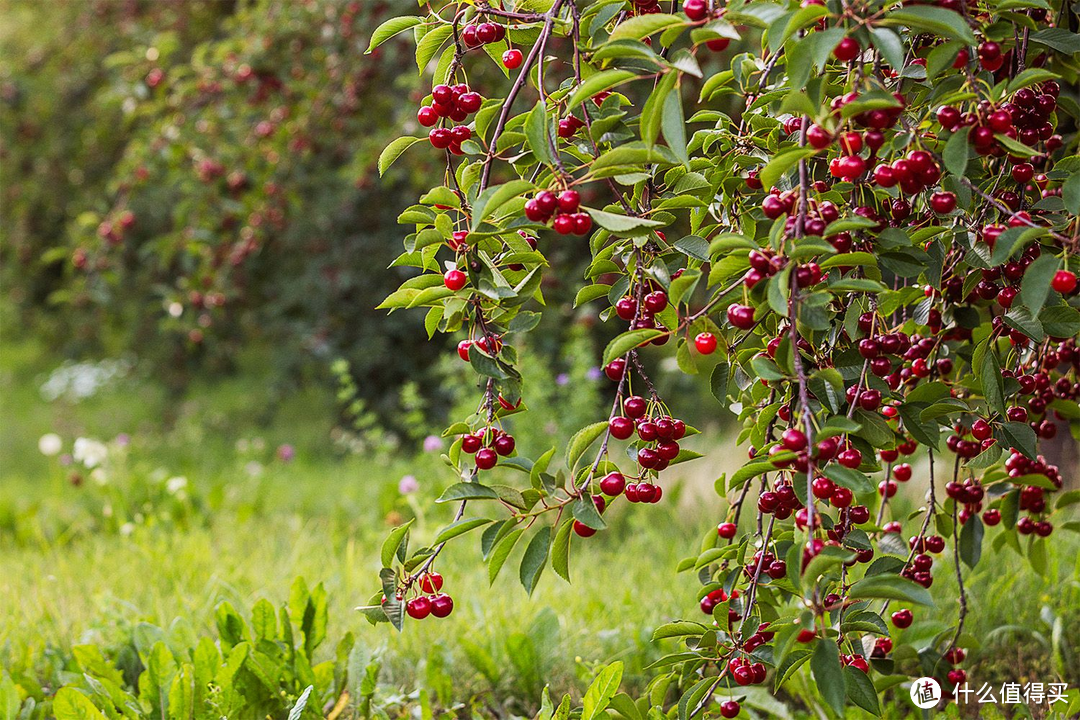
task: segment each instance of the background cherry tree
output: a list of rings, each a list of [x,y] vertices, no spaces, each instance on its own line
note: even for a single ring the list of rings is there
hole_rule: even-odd
[[[444,458],[456,480],[439,499],[455,506],[454,519],[425,547],[409,546],[409,523],[392,530],[382,549],[381,589],[363,609],[372,622],[430,621],[453,612],[453,579],[437,572],[446,544],[472,532],[493,580],[520,544],[520,581],[531,594],[547,566],[569,581],[573,548],[617,521],[611,506],[663,502],[667,467],[703,457],[679,444],[695,432],[659,394],[647,361],[667,353],[740,422],[746,464],[716,481],[718,526],[676,570],[695,573],[702,584],[682,619],[657,628],[655,638],[679,638],[682,650],[659,661],[647,692],[635,701],[618,692],[621,665],[604,668],[582,701],[587,720],[609,707],[631,720],[673,711],[683,720],[707,711],[734,718],[743,686],[765,684],[776,690],[807,665],[824,703],[840,715],[848,704],[879,714],[882,700],[903,697],[910,677],[937,676],[948,694],[965,681],[964,654],[980,640],[965,633],[965,571],[980,562],[1045,564],[1047,537],[1079,527],[1054,517],[1080,495],[1061,492],[1062,474],[1039,454],[1039,441],[1080,431],[1080,317],[1075,256],[1080,246],[1080,170],[1076,134],[1080,37],[1066,3],[1029,0],[936,3],[613,0],[535,0],[515,3],[427,3],[423,14],[389,19],[372,34],[371,49],[400,33],[413,33],[418,70],[432,81],[416,119],[429,134],[400,137],[382,151],[380,173],[406,151],[445,159],[445,170],[398,219],[406,234],[397,266],[417,270],[381,307],[425,310],[427,334],[450,333],[478,378],[477,410],[445,429],[453,444]],[[575,300],[618,329],[599,360],[610,382],[611,411],[536,459],[516,455],[511,419],[529,405],[515,340],[537,327],[544,309],[545,249],[565,243],[587,244],[593,256]],[[933,603],[957,608],[953,626],[915,647],[899,632]],[[922,507],[910,516],[894,514],[888,500],[914,476],[929,487]],[[470,71],[495,64],[506,81],[471,85]],[[935,574],[955,575],[957,595],[932,593]],[[542,714],[566,716],[569,698],[556,710],[546,698]],[[591,593],[587,568],[574,568],[583,592]]]

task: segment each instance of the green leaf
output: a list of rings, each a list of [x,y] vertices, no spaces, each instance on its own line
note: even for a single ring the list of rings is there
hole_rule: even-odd
[[[587,494],[583,494],[572,504],[572,513],[574,518],[583,524],[595,530],[601,530],[606,528],[607,526],[599,513],[591,496]]]
[[[391,567],[394,557],[405,538],[414,520],[410,520],[406,523],[395,527],[390,533],[382,545],[381,554],[381,560],[384,568]]]
[[[630,351],[643,345],[648,342],[666,334],[665,331],[652,328],[644,328],[624,332],[612,339],[604,349],[602,364],[606,365],[616,358],[624,356]]]
[[[725,361],[720,361],[713,369],[710,378],[710,389],[713,395],[720,403],[726,407],[727,401],[727,387],[730,374],[730,365]]]
[[[489,487],[476,482],[461,482],[447,488],[435,502],[440,503],[462,500],[485,499],[498,499],[499,497],[495,490]]]
[[[475,529],[490,524],[492,520],[485,518],[463,518],[447,526],[440,531],[432,542],[432,545],[437,545]]]
[[[552,544],[552,566],[555,572],[566,581],[570,583],[569,564],[569,557],[574,519],[567,519],[559,527]]]
[[[982,362],[979,368],[978,376],[982,387],[983,394],[990,408],[1000,415],[1004,415],[1005,411],[1004,402],[1004,386],[996,345],[985,348],[985,352],[982,357]]]
[[[934,605],[932,597],[926,589],[910,580],[899,575],[883,574],[864,578],[854,583],[849,591],[849,597],[853,599],[866,598],[879,598],[903,601],[930,606]]]
[[[663,226],[664,223],[646,218],[635,217],[588,208],[584,208],[596,223],[604,229],[616,234],[630,233],[634,231]]]
[[[57,720],[106,720],[106,716],[98,709],[88,697],[72,687],[62,687],[55,695],[52,705],[52,712]]]
[[[687,24],[688,20],[683,16],[667,14],[650,14],[638,16],[625,20],[615,27],[610,36],[611,41],[623,39],[641,39],[673,26]]]
[[[488,567],[489,583],[493,584],[505,562],[511,552],[524,532],[526,528],[520,528],[510,532],[495,544],[488,561]]]
[[[544,526],[536,534],[530,542],[523,556],[519,571],[519,579],[529,595],[534,591],[537,582],[545,567],[549,551],[551,539],[551,526]]]
[[[410,136],[405,136],[393,140],[381,153],[377,162],[379,175],[382,176],[385,172],[402,153],[414,144],[424,139]]]
[[[846,691],[845,677],[840,663],[837,645],[829,638],[822,638],[817,641],[810,661],[813,677],[818,690],[829,705],[838,715],[843,716]]]
[[[547,116],[546,107],[542,99],[528,112],[525,123],[525,134],[528,145],[534,155],[541,164],[550,165],[554,164],[555,160],[551,145],[551,139]]]
[[[1080,215],[1080,173],[1074,171],[1065,181],[1062,186],[1062,197],[1066,210],[1073,215]]]
[[[1038,154],[1035,149],[1009,137],[1001,133],[996,133],[995,136],[999,143],[1006,147],[1012,155],[1023,157],[1032,157]]]
[[[959,537],[959,551],[961,559],[968,567],[974,568],[981,556],[984,527],[978,515],[973,514],[962,527]]]
[[[290,711],[288,716],[288,720],[300,720],[314,686],[309,684],[302,693]]]
[[[769,189],[776,185],[781,177],[801,160],[814,155],[817,151],[811,147],[794,147],[779,153],[775,155],[760,173],[759,177],[765,189]]]
[[[953,175],[960,177],[964,175],[968,163],[969,151],[968,138],[971,127],[962,127],[951,135],[945,145],[942,156],[946,170]]]
[[[824,474],[836,484],[846,488],[858,495],[869,495],[875,491],[875,487],[868,477],[859,471],[841,466],[836,463],[830,463],[824,467]]]
[[[1039,315],[1039,319],[1047,335],[1057,338],[1068,338],[1080,335],[1080,312],[1071,307],[1062,305],[1044,308]]]
[[[686,636],[699,636],[708,631],[707,627],[699,623],[690,621],[676,621],[678,622],[667,623],[660,626],[653,632],[652,641],[654,642],[661,639]]]
[[[607,430],[609,423],[606,421],[600,421],[584,427],[575,433],[575,434],[570,440],[567,447],[567,466],[572,469],[588,448]]]
[[[584,695],[581,720],[595,720],[604,710],[618,691],[623,672],[623,665],[622,661],[617,661],[602,669]]]
[[[1037,439],[1033,430],[1027,423],[1019,422],[1006,422],[999,429],[1000,440],[1008,447],[1016,448],[1031,460],[1036,460]]]
[[[965,45],[972,46],[977,44],[977,40],[967,22],[962,16],[955,12],[944,8],[928,6],[913,6],[909,5],[897,10],[893,10],[880,20],[878,24],[897,26],[903,26],[937,35],[962,41]]]
[[[904,48],[900,38],[894,31],[884,28],[870,28],[872,45],[878,49],[885,61],[893,68],[898,71],[904,68]]]
[[[1021,284],[1020,298],[1022,305],[1028,309],[1033,316],[1037,316],[1043,308],[1050,291],[1050,284],[1060,265],[1060,259],[1051,253],[1047,252],[1036,258],[1024,272]]]
[[[611,69],[599,72],[585,79],[573,92],[567,100],[567,107],[573,109],[596,94],[612,88],[636,78],[637,74],[627,70]]]
[[[438,25],[429,30],[417,43],[416,60],[418,71],[423,74],[428,64],[442,45],[451,35],[453,31],[452,26],[448,23]]]
[[[847,665],[844,669],[844,676],[847,696],[854,704],[872,714],[880,717],[881,713],[877,692],[873,683],[865,672]]]
[[[387,40],[396,35],[421,23],[423,18],[416,16],[402,16],[392,18],[382,23],[373,31],[370,42],[365,54],[369,53]]]
[[[686,137],[686,124],[684,118],[681,95],[677,86],[665,98],[663,104],[661,126],[665,141],[676,157],[680,159],[685,167],[689,170],[689,160]]]
[[[479,226],[481,222],[493,214],[503,205],[510,200],[534,189],[533,183],[520,179],[515,179],[497,186],[487,188],[484,192],[479,195],[473,205],[473,212],[471,229],[475,231]]]
[[[1030,40],[1067,54],[1074,55],[1080,52],[1080,36],[1063,28],[1047,28],[1031,34]]]

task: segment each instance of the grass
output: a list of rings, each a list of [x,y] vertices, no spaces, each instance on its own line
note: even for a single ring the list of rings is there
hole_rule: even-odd
[[[574,547],[571,566],[576,583],[569,585],[548,571],[531,599],[520,588],[513,559],[490,588],[475,536],[455,543],[438,562],[457,605],[450,619],[413,624],[403,633],[369,625],[355,609],[378,588],[379,548],[388,528],[417,513],[417,542],[428,541],[449,518],[449,508],[431,509],[431,501],[449,481],[434,454],[338,455],[330,444],[334,400],[326,393],[308,390],[284,399],[268,424],[255,424],[249,416],[259,414],[260,376],[252,373],[199,389],[179,405],[136,371],[81,402],[43,402],[38,389],[55,362],[33,342],[5,342],[0,350],[0,457],[0,595],[0,663],[25,682],[50,682],[71,668],[72,646],[94,644],[118,658],[142,622],[198,636],[214,634],[214,609],[223,599],[242,609],[265,597],[279,606],[296,576],[326,587],[329,597],[328,655],[339,637],[351,632],[368,648],[382,648],[384,689],[407,693],[431,681],[432,668],[445,668],[456,701],[483,695],[492,708],[534,713],[542,682],[578,694],[598,665],[620,658],[627,666],[628,688],[643,688],[650,675],[644,668],[671,647],[650,643],[652,628],[673,618],[696,617],[694,576],[672,572],[681,557],[694,551],[702,534],[717,522],[723,506],[710,489],[716,461],[702,459],[661,505],[621,512],[610,530]],[[983,643],[972,652],[969,674],[975,681],[1080,678],[1080,570],[1076,534],[1058,534],[1043,578],[1007,547],[995,554],[987,543],[977,572],[965,572],[970,605],[966,631]],[[37,452],[38,437],[59,432],[69,451],[74,437],[132,436],[127,448],[112,447],[104,486],[83,470],[75,487],[71,470]],[[907,631],[912,638],[928,638],[955,622],[956,605],[947,601]],[[935,596],[953,598],[955,579],[947,565],[936,569]],[[522,634],[538,649],[536,666],[522,665],[516,643]],[[406,498],[397,489],[404,474],[416,475],[421,491]],[[288,464],[274,457],[276,446],[294,444],[297,456]],[[187,477],[183,493],[169,493],[168,479]],[[734,464],[740,452],[717,453]],[[714,432],[702,444],[724,444]]]

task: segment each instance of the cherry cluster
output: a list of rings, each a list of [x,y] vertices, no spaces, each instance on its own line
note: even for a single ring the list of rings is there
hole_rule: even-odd
[[[450,615],[453,610],[454,604],[452,598],[447,594],[441,592],[443,584],[443,578],[438,572],[428,572],[420,577],[419,586],[423,594],[409,600],[405,605],[406,612],[412,618],[418,620],[424,619],[430,615],[437,618],[444,618]]]
[[[620,319],[631,322],[631,329],[647,329],[656,328],[655,314],[665,310],[668,306],[668,297],[666,292],[660,289],[656,289],[645,294],[641,301],[641,308],[636,297],[628,295],[619,299],[614,306],[616,314]],[[662,345],[670,339],[666,336],[652,340],[651,344]]]
[[[462,435],[461,440],[461,448],[463,452],[475,456],[474,460],[478,470],[488,470],[496,466],[499,456],[505,457],[511,455],[515,452],[516,442],[512,435],[500,429],[493,427],[488,427],[477,433]]]
[[[565,189],[557,195],[549,190],[542,191],[525,203],[525,215],[530,221],[547,224],[550,220],[552,228],[560,235],[587,235],[592,227],[592,220],[588,213],[580,212],[580,194],[574,189]]]
[[[464,154],[460,145],[472,137],[472,130],[466,125],[460,124],[449,127],[433,127],[445,118],[461,124],[472,114],[479,110],[483,101],[479,94],[471,90],[467,84],[460,83],[452,86],[444,84],[437,85],[431,90],[432,104],[420,107],[417,113],[417,120],[422,126],[431,128],[428,136],[430,144],[437,149],[448,149],[455,155]]]
[[[506,30],[504,26],[491,22],[482,22],[480,23],[471,23],[464,26],[461,31],[461,40],[466,48],[475,48],[487,44],[499,42],[505,38]]]

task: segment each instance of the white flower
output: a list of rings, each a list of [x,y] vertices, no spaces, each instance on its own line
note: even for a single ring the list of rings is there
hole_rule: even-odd
[[[102,468],[96,468],[91,471],[89,477],[94,483],[100,486],[105,486],[108,482],[106,474]]]
[[[126,522],[120,526],[119,531],[122,536],[131,536],[135,529],[134,523],[130,522]]]
[[[55,456],[61,451],[63,443],[59,435],[53,433],[49,433],[44,435],[39,439],[38,446],[40,452],[46,456]]]
[[[77,438],[74,443],[73,455],[75,460],[81,463],[88,468],[93,468],[103,463],[107,456],[108,451],[106,446],[102,443],[96,440],[85,438]]]
[[[257,461],[249,461],[244,467],[246,473],[252,477],[256,477],[262,474],[263,470],[263,465]]]
[[[166,483],[167,492],[176,495],[187,487],[188,481],[186,477],[180,476],[169,478]]]

